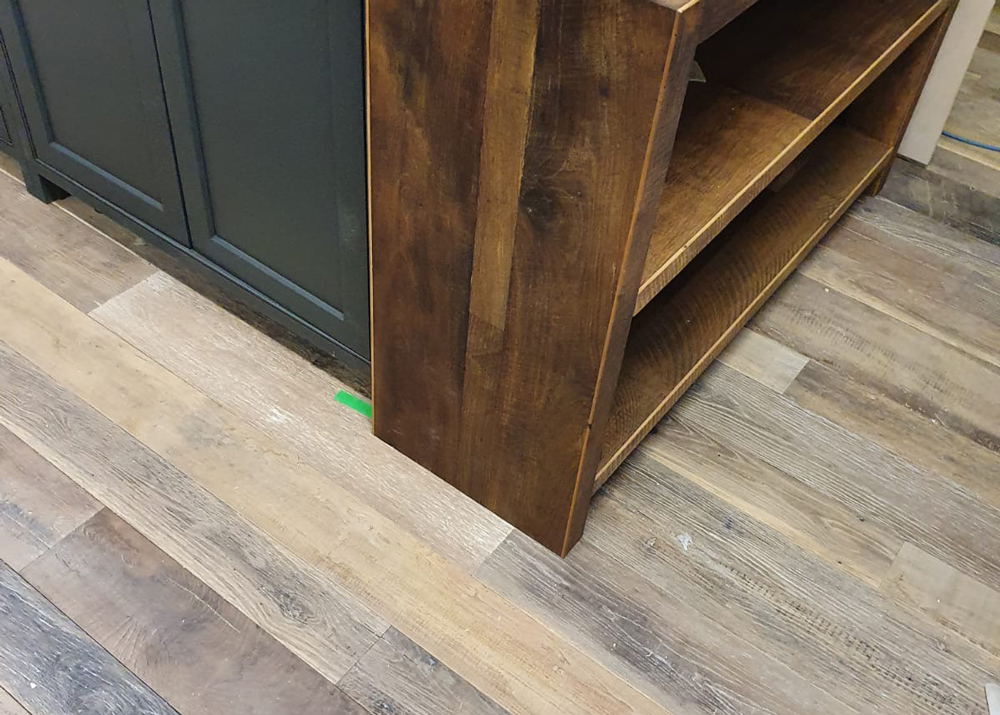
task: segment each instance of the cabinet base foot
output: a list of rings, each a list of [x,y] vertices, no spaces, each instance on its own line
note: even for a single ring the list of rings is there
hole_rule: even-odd
[[[25,167],[23,174],[26,188],[31,195],[37,199],[45,203],[51,203],[68,197],[69,193],[47,179]]]

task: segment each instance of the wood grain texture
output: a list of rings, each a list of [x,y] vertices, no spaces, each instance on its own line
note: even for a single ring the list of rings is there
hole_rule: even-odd
[[[700,618],[709,619],[736,639],[751,643],[769,657],[788,666],[799,677],[842,701],[836,712],[925,713],[972,713],[979,704],[979,688],[997,661],[943,629],[903,609],[834,566],[823,562],[729,504],[716,498],[647,457],[643,447],[626,464],[622,473],[595,502],[595,514],[586,540],[592,552],[606,556],[577,564],[582,571],[603,571],[605,562],[615,558],[662,588],[668,599],[692,605]]]
[[[849,373],[858,382],[876,390],[994,451],[1000,451],[1000,403],[993,396],[1000,393],[1000,371],[918,330],[803,276],[798,276],[770,303],[768,311],[754,322],[753,328],[819,362]]]
[[[673,596],[664,586],[650,582],[639,573],[594,549],[586,537],[566,559],[559,559],[515,531],[485,563],[479,572],[486,583],[588,650],[675,715],[722,713],[729,715],[783,715],[853,711],[767,654],[718,625],[716,619],[699,614],[694,605]]]
[[[1000,146],[1000,132],[996,124],[996,116],[1000,104],[1000,38],[995,33],[984,33],[979,45],[974,52],[973,57],[945,127],[950,132],[966,138]],[[979,161],[995,168],[1000,168],[1000,157],[994,152],[969,147]]]
[[[924,214],[938,222],[951,226],[979,239],[1000,245],[1000,199],[923,168],[915,164],[901,160],[894,165],[893,173],[888,177],[884,192],[884,197],[907,208]]]
[[[599,445],[589,435],[602,433],[634,302],[634,294],[667,164],[695,43],[680,14],[643,0],[601,0],[584,6],[566,1],[524,0],[514,5],[463,1],[415,7],[395,0],[369,0],[373,219],[372,223],[374,433],[557,552],[566,552],[582,532]],[[561,318],[553,324],[549,310],[558,304]],[[413,356],[419,356],[421,370],[412,370]]]
[[[897,601],[927,614],[930,618],[955,631],[996,656],[1000,656],[1000,592],[987,587],[911,544],[905,543],[881,586],[881,590]]]
[[[792,181],[779,190],[764,195],[719,237],[708,250],[636,317],[630,333],[609,426],[605,434],[600,467],[595,485],[603,483],[788,275],[860,193],[888,157],[886,148],[849,130],[833,126],[810,148]]]
[[[0,715],[29,715],[27,711],[10,695],[0,687]]]
[[[0,306],[0,325],[18,325],[2,338],[38,368],[13,355],[4,361],[3,383],[21,387],[0,390],[1,421],[76,481],[83,481],[109,507],[150,536],[150,527],[169,518],[174,525],[155,537],[156,544],[227,599],[257,595],[253,583],[230,596],[215,570],[184,559],[184,551],[170,547],[172,539],[187,538],[195,525],[230,524],[233,520],[209,515],[193,522],[187,515],[192,505],[205,504],[207,490],[256,526],[301,558],[296,569],[308,575],[320,570],[328,591],[336,590],[338,607],[329,617],[359,612],[349,593],[511,713],[663,713],[662,708],[433,551],[374,508],[369,507],[215,403],[8,264],[0,260],[0,282],[7,298]],[[317,652],[315,634],[302,624],[305,638],[253,619],[322,673],[320,657],[344,652],[329,641]],[[58,388],[37,369],[43,370],[148,447],[143,447],[109,424],[96,419],[84,435],[98,443],[82,449],[65,419],[45,420],[46,415],[74,414],[73,425],[95,412]],[[110,471],[94,458],[99,444],[121,463]],[[536,669],[537,662],[558,662],[559,669]],[[148,450],[154,450],[183,473],[167,467]],[[287,614],[314,613],[303,605]],[[115,375],[113,391],[104,377],[110,371]],[[32,395],[30,405],[14,395]],[[287,586],[271,593],[296,593]],[[156,469],[144,467],[152,459]]]
[[[177,715],[175,711],[139,679],[94,642],[76,625],[56,609],[7,566],[0,562],[0,686],[12,695],[34,715],[62,715],[69,713],[84,715]]]
[[[264,433],[365,502],[378,507],[382,513],[444,555],[471,571],[504,539],[512,527],[370,434],[370,422],[334,401],[338,390],[346,387],[295,354],[247,326],[226,311],[165,274],[159,272],[91,313],[92,317]]]
[[[758,3],[699,47],[697,58],[708,79],[779,106],[809,119],[820,118],[834,106],[836,114],[865,89],[952,4],[950,0],[896,0],[875,5],[859,0],[821,0],[805,4],[790,0],[771,0]]]
[[[0,560],[15,570],[19,570],[44,553],[102,508],[91,496],[6,429],[0,426],[0,528]]]
[[[675,146],[644,265],[635,311],[639,312],[756,196],[793,160],[821,130],[811,127],[808,120],[782,108],[715,84],[693,83],[689,89],[679,124]]]
[[[251,526],[230,507],[188,479],[161,458],[48,381],[1,341],[0,356],[4,364],[1,422],[88,491],[150,537],[162,549],[330,680],[338,680],[387,627],[385,622],[328,579]],[[101,342],[108,346],[126,346],[94,323],[56,299],[41,309],[63,323],[59,330],[61,350],[74,350],[71,346]],[[187,416],[181,430],[196,444],[211,445],[210,432],[200,431],[201,419],[196,404],[222,410],[173,377],[173,383],[151,385],[158,404],[170,390],[193,397],[183,407],[176,405],[175,415]],[[133,429],[142,425],[168,436],[151,411],[126,421]],[[95,373],[77,375],[110,398],[106,381]],[[95,327],[88,339],[68,332],[74,320]],[[242,473],[251,477],[264,467],[258,462],[253,469],[245,464]],[[131,352],[133,362],[152,367],[150,360]],[[31,335],[21,330],[21,347],[29,348]],[[129,392],[118,392],[114,400],[129,401]],[[87,422],[89,431],[74,431],[73,426]],[[230,473],[236,461],[216,467]],[[58,367],[60,350],[48,354]],[[48,343],[36,324],[34,337]],[[12,284],[6,275],[0,281],[9,288]]]
[[[896,147],[911,112],[948,20],[942,15],[937,26],[925,32],[929,21],[941,13],[943,3],[909,2],[885,10],[883,16],[872,18],[865,2],[811,3],[808,10],[774,2],[759,4],[699,48],[698,58],[708,82],[691,86],[680,121],[675,148],[645,264],[636,307],[637,313],[815,139],[853,101],[846,114],[862,131],[888,146]],[[782,85],[794,71],[796,87],[773,93],[768,90]],[[875,85],[858,97],[874,81]]]
[[[721,365],[715,365],[711,375],[692,390],[682,415],[705,430],[714,433],[720,441],[743,453],[753,455],[854,511],[858,518],[914,544],[991,586],[1000,584],[1000,564],[994,556],[1000,552],[1000,510],[985,504],[958,485],[914,466],[895,455],[829,421],[805,411],[790,400]]]
[[[1000,314],[996,311],[997,297],[1000,293],[1000,274],[951,257],[944,253],[883,233],[863,235],[845,226],[831,233],[813,256],[802,265],[800,273],[918,329],[982,361],[1000,368]]]
[[[948,0],[944,11],[932,23],[844,113],[844,119],[847,124],[891,147],[895,155],[898,151],[948,29],[958,0]],[[873,196],[881,191],[891,167],[887,166],[869,188],[868,193]]]
[[[138,257],[110,240],[99,240],[83,225],[56,207],[44,205],[28,194],[22,185],[9,176],[0,173],[0,254],[81,310],[90,310],[150,275],[154,268]]]
[[[395,715],[437,715],[441,713],[460,713],[464,715],[506,715],[506,711],[481,693],[437,659],[394,628],[390,629],[339,683],[341,688],[373,713],[391,713]]]
[[[718,357],[719,361],[738,371],[779,392],[783,392],[790,386],[801,371],[809,362],[808,358],[772,340],[750,330],[745,329],[740,331],[729,345]]]
[[[896,534],[865,517],[849,506],[760,459],[728,444],[717,435],[714,427],[699,424],[686,414],[689,400],[685,397],[642,444],[643,451],[666,469],[677,474],[781,534],[791,542],[872,586],[878,586],[903,542]],[[651,469],[648,459],[643,462]]]
[[[971,152],[976,149],[943,136],[939,142],[932,161],[927,167],[930,171],[996,198],[1000,198],[1000,156],[996,160],[997,166],[992,166],[981,161],[978,156],[972,156]]]
[[[843,220],[845,225],[852,228],[860,224],[902,239],[940,251],[958,259],[968,260],[970,256],[979,271],[991,271],[994,276],[1000,268],[1000,246],[983,241],[961,231],[936,221],[925,215],[903,207],[885,199],[865,197],[858,201]],[[861,233],[869,235],[866,228],[855,228]]]
[[[363,709],[216,593],[106,508],[92,518],[55,548],[23,571],[23,578],[178,711],[188,715],[230,713],[269,715],[335,713],[362,715]]]
[[[995,478],[1000,471],[1000,454],[976,443],[950,429],[933,418],[929,418],[889,397],[876,387],[862,384],[843,372],[812,362],[799,375],[786,394],[804,408],[880,445],[916,466],[946,477],[960,485],[985,503],[1000,508],[1000,482]]]
[[[282,549],[227,506],[93,410],[66,393],[0,342],[4,394],[0,398],[0,420],[76,481],[153,540],[163,550],[330,680],[338,680],[387,627],[386,623],[316,571]],[[187,423],[196,431],[197,417]]]

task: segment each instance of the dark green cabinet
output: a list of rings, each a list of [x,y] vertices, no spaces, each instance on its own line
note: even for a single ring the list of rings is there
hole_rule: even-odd
[[[362,0],[113,0],[0,0],[0,28],[8,37],[13,70],[33,148],[27,172],[90,201],[137,229],[143,230],[220,273],[272,315],[324,346],[365,361],[368,357],[368,275]]]
[[[0,33],[0,150],[12,155],[16,154],[17,142],[15,124],[17,117],[18,110],[11,72],[2,33]]]
[[[70,2],[63,0],[11,0],[5,5],[7,40],[12,49],[12,63],[34,151],[38,161],[82,185],[144,223],[177,240],[184,240],[187,232],[148,7],[145,0],[93,0]]]
[[[8,126],[4,109],[4,105],[0,104],[0,149],[7,148],[9,152],[13,150],[13,140]]]
[[[368,355],[368,296],[362,20],[361,3],[338,0],[211,0],[153,0],[154,20],[194,249],[356,352]]]

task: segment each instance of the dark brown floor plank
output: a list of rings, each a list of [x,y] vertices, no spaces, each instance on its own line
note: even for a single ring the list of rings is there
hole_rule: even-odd
[[[930,417],[993,450],[1000,450],[1000,369],[972,357],[919,330],[801,275],[796,275],[776,294],[767,307],[752,323],[752,328],[819,362],[847,372],[855,379]]]
[[[982,446],[905,406],[873,388],[859,383],[843,372],[812,362],[804,368],[785,394],[806,409],[878,444],[916,466],[937,473],[959,484],[984,502],[1000,509],[1000,454]]]
[[[78,627],[8,567],[0,562],[0,685],[35,715],[176,715],[175,711],[138,678],[99,646]]]
[[[19,570],[46,551],[98,511],[102,506],[87,493],[6,429],[0,425],[0,559],[14,569]]]
[[[854,511],[858,518],[914,544],[992,587],[1000,586],[1000,510],[984,503],[969,491],[935,473],[919,469],[881,447],[809,411],[723,365],[717,363],[675,409],[677,417],[716,435],[719,441],[740,452],[755,456]]]
[[[975,264],[879,231],[862,232],[845,226],[833,230],[800,269],[800,273],[941,340],[985,362],[1000,367],[1000,276],[978,270]]]
[[[972,712],[979,703],[981,683],[998,661],[909,612],[837,568],[819,560],[762,523],[661,465],[641,447],[598,498],[586,538],[589,544],[659,585],[672,598],[689,604],[715,622],[790,667],[809,682],[831,693],[859,712],[908,715],[937,713],[956,715]],[[586,567],[593,571],[608,571],[607,559],[588,561]],[[974,664],[960,662],[964,655]]]
[[[216,715],[220,713],[263,715],[338,713],[362,713],[363,709],[213,591],[109,510],[104,509],[23,571],[23,578],[184,715]]]
[[[506,715],[507,711],[496,704],[430,654],[394,628],[390,629],[339,683],[341,689],[373,713],[399,715],[437,715],[447,713],[460,713],[464,715]]]
[[[98,234],[59,208],[43,204],[29,195],[24,187],[8,175],[0,173],[0,254],[81,310],[89,311],[155,272],[153,266],[116,243]]]
[[[331,681],[339,680],[384,631],[386,623],[342,589],[252,525],[234,510],[36,369],[0,340],[0,424],[20,430],[18,434],[60,467],[97,497],[107,499],[118,513],[172,557]],[[203,438],[199,417],[192,415],[187,423],[195,439]]]
[[[623,678],[664,705],[672,715],[764,715],[856,712],[756,646],[718,625],[716,618],[699,613],[694,606],[672,595],[664,585],[657,584],[594,548],[586,538],[563,560],[515,531],[482,566],[478,574],[488,585],[589,652]]]

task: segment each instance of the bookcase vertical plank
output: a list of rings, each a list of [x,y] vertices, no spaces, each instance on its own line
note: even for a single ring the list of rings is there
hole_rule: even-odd
[[[683,13],[643,0],[490,0],[455,0],[445,3],[368,0],[372,207],[371,248],[374,433],[555,551],[565,554],[582,533],[600,448],[652,226],[694,52],[695,37]]]
[[[953,16],[956,3],[952,2],[947,9],[845,112],[843,121],[869,136],[892,147],[895,154],[898,149]],[[893,166],[890,162],[866,191],[871,195],[879,194]]]

